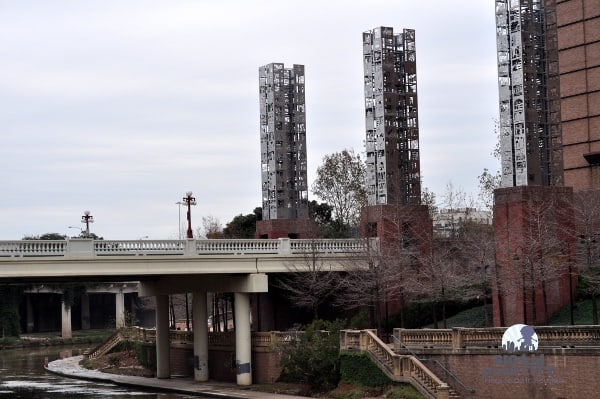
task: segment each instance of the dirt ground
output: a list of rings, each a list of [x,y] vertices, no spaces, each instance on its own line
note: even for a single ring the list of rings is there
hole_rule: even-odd
[[[154,372],[141,365],[137,358],[136,354],[134,350],[125,350],[127,351],[113,352],[95,359],[89,359],[85,361],[85,368],[95,369],[104,372],[113,374],[150,377],[154,377]]]

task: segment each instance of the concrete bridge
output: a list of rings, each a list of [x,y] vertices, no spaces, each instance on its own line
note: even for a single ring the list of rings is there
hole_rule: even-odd
[[[200,382],[208,379],[208,363],[207,292],[234,292],[237,384],[251,385],[251,357],[250,294],[268,291],[268,274],[309,271],[314,260],[318,260],[320,271],[343,271],[350,265],[367,257],[373,250],[378,251],[378,239],[284,239],[250,240],[95,240],[89,239],[0,241],[0,283],[35,283],[61,281],[97,282],[102,281],[139,281],[139,295],[154,296],[156,301],[157,378],[170,378],[168,300],[170,294],[192,292],[192,301],[194,340],[194,378]]]

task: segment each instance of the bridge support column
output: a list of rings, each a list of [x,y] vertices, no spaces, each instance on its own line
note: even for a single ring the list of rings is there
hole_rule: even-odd
[[[124,292],[119,292],[115,294],[115,320],[117,329],[121,328],[125,326],[125,315],[124,296]]]
[[[235,319],[236,362],[237,380],[237,385],[252,385],[251,355],[251,337],[250,314],[250,301],[248,293],[234,293]]]
[[[169,314],[169,300],[168,295],[156,295],[156,350],[157,372],[157,378],[161,379],[170,378],[170,359]]]
[[[192,323],[193,323],[194,351],[194,381],[208,381],[209,377],[208,358],[208,327],[207,322],[208,318],[207,313],[207,296],[206,292],[193,292],[192,305],[193,318]]]
[[[61,338],[72,338],[71,314],[71,308],[65,303],[63,298],[61,301]]]
[[[90,328],[90,313],[89,294],[86,293],[82,295],[81,300],[81,326],[82,330],[89,330]]]

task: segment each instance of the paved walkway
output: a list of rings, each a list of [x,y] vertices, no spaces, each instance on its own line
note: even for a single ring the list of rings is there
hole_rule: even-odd
[[[75,356],[50,362],[46,368],[50,372],[67,377],[81,379],[111,383],[122,386],[145,388],[156,391],[167,391],[184,394],[216,398],[247,399],[306,399],[306,397],[290,395],[276,394],[254,391],[230,383],[208,382],[196,382],[189,378],[180,378],[162,379],[132,376],[116,375],[83,368],[78,364],[84,356]]]

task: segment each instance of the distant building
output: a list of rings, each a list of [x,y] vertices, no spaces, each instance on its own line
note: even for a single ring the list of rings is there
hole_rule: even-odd
[[[283,237],[306,238],[315,234],[315,228],[309,219],[308,200],[305,99],[305,77],[303,65],[295,65],[291,68],[285,68],[282,63],[272,63],[259,67],[260,123],[262,204],[262,220],[257,222],[256,236],[260,238],[279,238]]]
[[[466,208],[448,209],[442,209],[433,215],[433,230],[434,234],[445,237],[453,237],[458,233],[460,228],[464,223],[469,222],[484,225],[492,225],[493,217],[492,212],[488,211],[478,210],[476,208],[464,207]]]
[[[421,192],[420,179],[418,112],[415,31],[406,29],[395,35],[392,27],[378,27],[363,34],[364,87],[366,126],[366,152],[368,205],[419,205]]]

